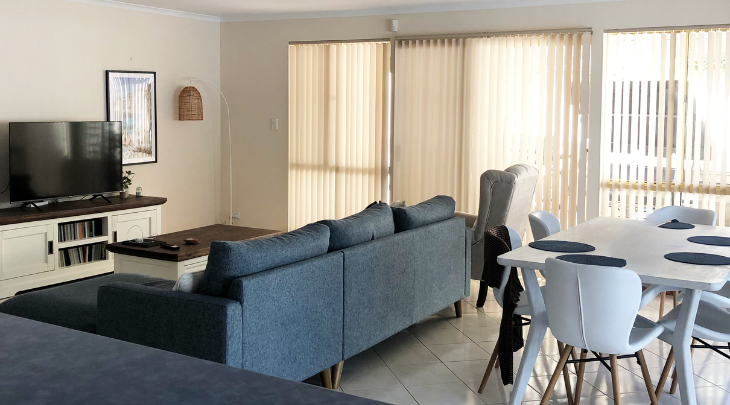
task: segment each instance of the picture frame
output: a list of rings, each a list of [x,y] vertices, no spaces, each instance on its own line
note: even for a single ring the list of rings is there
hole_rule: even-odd
[[[156,91],[156,72],[140,71],[106,70],[106,109],[108,121],[122,121],[122,162],[123,166],[153,163],[157,163],[157,114]]]

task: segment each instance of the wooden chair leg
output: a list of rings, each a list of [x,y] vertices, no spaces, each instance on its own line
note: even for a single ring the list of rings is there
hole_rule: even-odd
[[[663,392],[663,388],[666,383],[674,361],[674,353],[672,348],[669,353],[668,357],[663,369],[655,391],[655,395],[658,401],[661,396]]]
[[[497,360],[496,360],[494,368],[497,369],[501,368],[500,367],[500,362],[498,357]]]
[[[677,389],[678,384],[677,373],[676,367],[675,367],[672,378],[672,384],[670,390],[670,394],[675,394]],[[691,344],[691,345],[695,345],[696,341],[693,337]],[[693,357],[694,349],[693,347],[691,350],[691,358]]]
[[[619,368],[617,362],[617,355],[611,354],[610,359],[611,372],[613,393],[614,399],[614,405],[621,405],[620,393],[619,374]]]
[[[574,405],[579,405],[581,400],[582,386],[584,378],[585,368],[585,363],[578,363],[577,378],[577,382],[575,390],[574,399]],[[580,359],[582,360],[586,359],[588,351],[584,349],[581,352]]]
[[[322,384],[324,388],[332,389],[333,388],[332,383],[332,377],[331,368],[328,368],[320,372],[320,377]]]
[[[339,388],[343,369],[344,363],[344,361],[342,361],[332,367],[332,388],[335,389]]]
[[[567,399],[568,401],[568,405],[574,405],[570,380],[569,373],[566,366],[564,364],[563,369],[563,377],[566,388]],[[567,347],[564,346],[562,342],[558,341],[558,347],[561,354]],[[572,347],[568,352],[569,356],[573,354]]]
[[[543,396],[540,405],[545,405],[549,402],[553,392],[556,384],[560,375],[564,371],[565,365],[572,350],[572,346],[568,346],[563,348],[561,352],[561,356]]]
[[[498,360],[498,348],[499,342],[497,342],[494,347],[494,349],[489,361],[488,366],[486,370],[478,390],[478,394],[482,394],[484,390],[490,376],[492,370]]]
[[[677,307],[678,303],[678,291],[674,291],[673,294],[673,307]]]
[[[459,300],[454,303],[454,306],[457,318],[462,318],[463,316],[463,304],[462,300]]]
[[[646,364],[644,355],[642,349],[636,353],[641,369],[642,373],[649,396],[650,397],[651,405],[658,405],[658,399],[655,392],[648,369]]]
[[[659,318],[663,317],[664,313],[664,309],[666,296],[666,292],[661,292],[660,295],[659,317]]]

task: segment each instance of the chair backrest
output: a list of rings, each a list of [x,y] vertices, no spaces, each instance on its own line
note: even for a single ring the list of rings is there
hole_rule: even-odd
[[[655,211],[648,215],[647,216],[647,221],[651,223],[656,224],[676,219],[682,222],[700,225],[710,225],[715,226],[717,221],[717,214],[711,210],[680,206],[666,206]]]
[[[499,288],[493,288],[493,292],[495,296],[495,299],[500,306],[503,306],[504,290],[510,274],[511,267],[505,265],[502,275],[501,284]],[[522,246],[522,242],[520,234],[514,229],[507,227],[509,232],[511,246],[512,250],[516,249]]]
[[[514,229],[520,234],[524,234],[527,224],[527,215],[530,211],[533,199],[539,172],[536,168],[523,164],[518,164],[508,168],[504,171],[494,170],[489,170],[480,175],[480,198],[478,215],[474,227],[474,234],[475,240],[481,240],[486,229],[498,225],[504,225]]]
[[[536,211],[531,213],[530,213],[528,217],[534,240],[539,240],[556,233],[560,232],[561,228],[559,220],[554,214],[546,211]]]
[[[546,286],[542,289],[552,334],[560,341],[575,347],[611,354],[632,354],[629,342],[630,335],[639,309],[642,291],[641,281],[637,274],[627,269],[598,266],[581,265],[550,258],[546,262]]]

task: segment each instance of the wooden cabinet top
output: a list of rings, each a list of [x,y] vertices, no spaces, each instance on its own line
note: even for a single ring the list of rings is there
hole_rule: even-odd
[[[281,233],[281,231],[217,224],[208,226],[171,233],[155,236],[155,240],[161,241],[180,246],[180,250],[176,251],[167,250],[158,246],[145,248],[126,245],[121,242],[108,244],[106,249],[114,253],[159,260],[178,262],[208,255],[213,241],[240,241],[256,239],[263,237],[271,236]],[[194,238],[199,240],[200,244],[190,245],[185,245],[183,240],[187,238]]]
[[[33,207],[0,209],[0,226],[5,225],[70,217],[102,213],[160,205],[164,204],[168,199],[161,197],[151,197],[145,196],[141,197],[131,196],[125,199],[117,197],[107,197],[111,202],[110,204],[102,199],[69,201],[49,204],[40,206],[41,212]]]

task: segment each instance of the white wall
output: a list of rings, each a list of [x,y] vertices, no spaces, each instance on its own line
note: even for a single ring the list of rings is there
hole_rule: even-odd
[[[220,23],[210,22],[141,12],[61,0],[0,0],[0,192],[8,183],[8,121],[48,121],[105,120],[105,70],[148,70],[157,72],[157,131],[158,163],[124,167],[137,173],[131,189],[142,186],[144,194],[169,198],[162,210],[163,231],[168,232],[220,222],[220,97],[215,89],[205,84],[195,84],[203,96],[205,121],[183,122],[177,120],[177,96],[189,77],[204,78],[218,85],[220,81]],[[8,206],[8,192],[0,195],[0,207]]]
[[[226,23],[221,24],[221,83],[231,106],[233,130],[234,180],[234,211],[241,211],[241,220],[233,222],[243,225],[282,229],[287,228],[287,167],[288,139],[287,112],[288,106],[287,45],[291,41],[382,38],[391,36],[388,21],[393,18],[399,19],[399,35],[412,35],[590,27],[594,30],[592,55],[591,116],[590,130],[591,144],[599,142],[601,124],[600,107],[602,88],[601,74],[603,63],[602,33],[606,29],[612,29],[730,23],[730,0],[631,0],[627,1],[556,6],[383,16]],[[595,217],[598,213],[598,177],[599,157],[597,148],[591,148],[589,159],[589,214]],[[227,146],[224,141],[222,183],[227,185]],[[272,117],[280,119],[280,128],[277,133],[270,129],[269,121]],[[222,201],[227,204],[227,187],[223,186]]]

